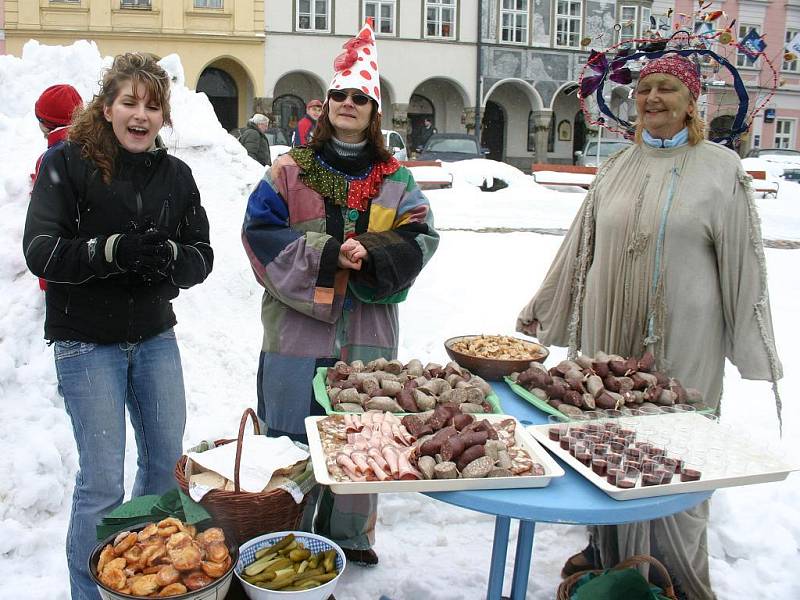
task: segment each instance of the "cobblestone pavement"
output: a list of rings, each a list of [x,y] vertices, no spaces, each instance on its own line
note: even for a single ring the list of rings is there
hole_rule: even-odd
[[[495,228],[489,227],[487,228],[436,228],[440,231],[468,231],[482,233],[498,233],[529,232],[550,235],[562,236],[566,234],[567,229],[552,228],[554,229],[532,228],[511,228],[499,227]],[[765,247],[777,249],[800,249],[800,241],[786,240],[778,240],[764,239],[763,243]]]

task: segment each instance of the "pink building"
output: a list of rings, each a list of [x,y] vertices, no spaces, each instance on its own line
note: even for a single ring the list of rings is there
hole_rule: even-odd
[[[726,16],[716,22],[717,29],[735,19],[732,33],[738,40],[754,28],[767,44],[765,53],[776,68],[780,85],[761,113],[754,119],[749,138],[743,140],[743,152],[752,147],[800,149],[800,60],[783,61],[784,45],[800,32],[800,0],[724,0],[714,2],[706,11],[723,10]],[[714,83],[707,86],[705,113],[710,127],[723,126],[732,120],[736,110],[736,98],[727,70],[721,68],[716,75],[708,68],[706,81]],[[745,55],[731,47],[725,57],[738,68],[753,103],[763,101],[772,82],[772,72],[762,59],[750,65]],[[697,7],[697,0],[675,0],[674,14],[691,14]]]

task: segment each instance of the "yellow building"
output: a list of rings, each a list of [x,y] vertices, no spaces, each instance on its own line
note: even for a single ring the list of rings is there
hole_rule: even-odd
[[[79,39],[88,39],[96,43],[102,55],[113,55],[129,51],[146,51],[161,56],[176,53],[180,56],[185,73],[187,86],[207,93],[223,126],[228,129],[243,125],[264,94],[264,0],[5,0],[5,44],[7,53],[20,56],[24,45],[30,38],[49,45],[68,45]]]

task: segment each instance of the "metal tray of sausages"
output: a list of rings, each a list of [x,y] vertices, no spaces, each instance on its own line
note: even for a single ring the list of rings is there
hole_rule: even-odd
[[[344,416],[334,415],[327,417],[312,416],[305,419],[305,424],[316,482],[330,487],[333,492],[339,494],[360,494],[390,492],[438,492],[462,490],[526,488],[544,487],[548,485],[552,478],[564,476],[564,471],[513,416],[491,414],[475,415],[492,423],[512,419],[516,420],[515,435],[515,444],[525,450],[532,460],[543,466],[545,475],[518,475],[507,477],[475,478],[368,481],[341,481],[333,478],[327,470],[326,457],[318,427],[318,422],[327,418],[344,419]]]

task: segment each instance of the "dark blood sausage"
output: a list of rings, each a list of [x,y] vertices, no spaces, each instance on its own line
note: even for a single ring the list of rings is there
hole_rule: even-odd
[[[405,412],[411,412],[415,413],[420,411],[414,399],[412,391],[409,389],[403,389],[396,395],[395,399],[397,402]]]
[[[468,431],[447,439],[441,446],[441,451],[442,459],[446,461],[451,461],[457,458],[470,447],[477,445],[483,446],[486,442],[489,434],[485,431]]]
[[[420,448],[420,454],[424,455],[433,456],[440,452],[442,444],[449,438],[458,434],[457,430],[452,426],[440,430],[422,444]]]
[[[407,415],[402,418],[401,422],[413,437],[418,439],[425,434],[426,428],[430,433],[430,428],[416,415]]]
[[[457,464],[457,470],[462,471],[470,463],[475,460],[484,456],[485,456],[485,447],[482,443],[478,445],[473,445],[465,450],[458,459]]]
[[[462,454],[466,447],[464,441],[459,434],[449,438],[442,443],[440,453],[444,461],[453,461]]]
[[[482,431],[488,433],[488,439],[498,439],[497,433],[495,429],[489,422],[484,419],[480,420],[481,421],[476,421],[464,428],[464,431]]]
[[[460,413],[455,415],[452,419],[452,423],[455,428],[460,431],[462,430],[473,422],[474,422],[474,417],[469,414]]]
[[[437,405],[434,410],[433,414],[427,422],[434,431],[442,429],[448,421],[452,419],[454,415],[458,414],[460,411],[456,404],[448,403]]]

